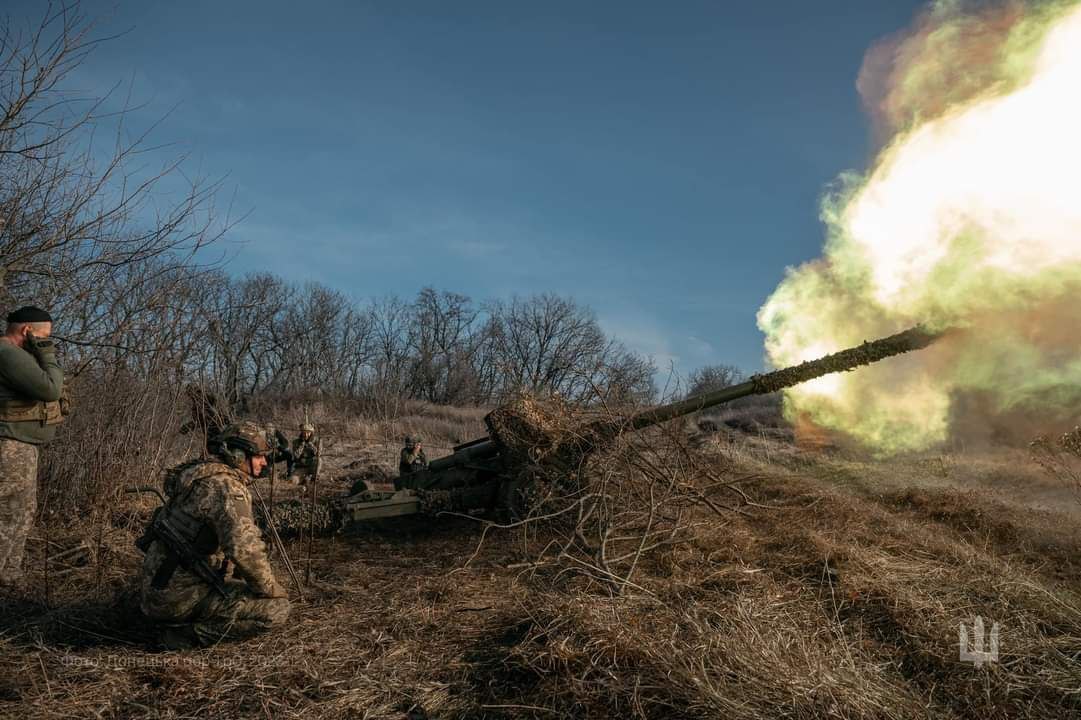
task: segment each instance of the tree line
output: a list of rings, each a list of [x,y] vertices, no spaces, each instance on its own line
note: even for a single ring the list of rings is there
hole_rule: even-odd
[[[299,285],[265,272],[235,278],[225,262],[211,260],[237,218],[218,206],[220,182],[181,172],[183,157],[159,167],[147,166],[148,134],[131,127],[131,108],[117,88],[103,97],[87,97],[72,86],[73,74],[101,41],[77,3],[47,5],[38,24],[21,25],[9,16],[0,28],[0,305],[10,308],[29,303],[48,308],[57,319],[54,330],[77,409],[42,463],[43,482],[58,503],[115,496],[125,479],[168,462],[185,408],[184,387],[201,384],[241,415],[261,398],[346,399],[390,417],[409,399],[442,404],[492,404],[515,392],[556,394],[575,402],[649,401],[655,394],[652,363],[605,334],[591,310],[572,299],[549,294],[479,301],[449,290],[422,288],[415,297],[357,300],[320,284]]]
[[[221,270],[170,269],[160,273],[133,266],[96,308],[85,303],[62,314],[57,333],[73,341],[66,353],[74,366],[106,365],[135,377],[163,377],[201,384],[238,410],[259,396],[351,399],[382,407],[397,400],[420,400],[437,404],[488,405],[517,392],[558,395],[572,401],[647,401],[654,396],[654,364],[605,334],[591,310],[569,298],[548,294],[478,302],[463,294],[426,287],[410,300],[392,296],[358,302],[320,283],[295,284],[273,274],[258,273],[236,278]]]

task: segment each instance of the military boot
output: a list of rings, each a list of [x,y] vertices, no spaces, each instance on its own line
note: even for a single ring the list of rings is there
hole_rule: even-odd
[[[159,643],[164,649],[177,651],[194,649],[200,646],[197,635],[190,624],[178,624],[176,625],[168,625],[162,626],[159,637]]]

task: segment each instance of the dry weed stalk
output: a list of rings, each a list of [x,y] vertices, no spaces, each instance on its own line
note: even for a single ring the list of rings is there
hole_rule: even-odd
[[[1081,425],[1054,439],[1047,436],[1041,436],[1032,441],[1029,446],[1032,458],[1039,465],[1052,477],[1070,486],[1081,494]]]

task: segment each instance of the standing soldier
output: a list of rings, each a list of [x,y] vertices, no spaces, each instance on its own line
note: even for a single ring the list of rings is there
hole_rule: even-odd
[[[249,485],[266,463],[267,444],[263,430],[251,422],[226,427],[211,442],[212,457],[189,462],[167,472],[165,483],[166,503],[156,513],[137,545],[146,553],[142,568],[141,609],[148,618],[162,624],[162,644],[173,649],[212,644],[221,640],[245,638],[280,625],[288,618],[290,604],[287,594],[274,577],[259,529],[254,520]]]
[[[422,446],[422,439],[418,437],[406,437],[404,442],[405,446],[401,451],[400,455],[399,472],[403,475],[427,468],[428,462]]]
[[[39,447],[52,439],[62,418],[60,399],[63,389],[63,374],[56,361],[54,344],[49,338],[53,321],[48,312],[28,305],[7,315],[6,333],[0,338],[0,585],[14,585],[22,579],[22,563],[27,536],[32,525],[36,504]]]
[[[290,481],[306,486],[308,481],[316,472],[318,464],[318,442],[314,434],[316,430],[312,424],[306,422],[301,425],[299,437],[293,441],[292,447],[294,468],[295,472],[290,474]]]

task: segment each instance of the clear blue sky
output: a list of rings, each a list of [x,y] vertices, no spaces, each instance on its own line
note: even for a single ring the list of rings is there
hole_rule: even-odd
[[[604,327],[666,368],[671,360],[683,373],[698,365],[725,362],[755,371],[762,365],[762,346],[754,315],[789,266],[817,256],[823,240],[817,202],[825,186],[843,170],[864,168],[873,148],[854,82],[865,50],[873,41],[908,24],[922,3],[905,0],[790,2],[387,1],[364,2],[88,0],[82,8],[100,21],[99,34],[126,33],[97,49],[75,78],[81,90],[97,93],[119,81],[131,83],[137,129],[175,108],[152,138],[176,144],[161,153],[190,152],[189,172],[228,176],[227,187],[249,216],[231,235],[241,242],[233,270],[268,270],[298,281],[317,280],[361,298],[396,293],[408,298],[426,284],[486,299],[553,290],[594,307]],[[9,1],[6,11],[19,22],[38,15],[45,2]]]

